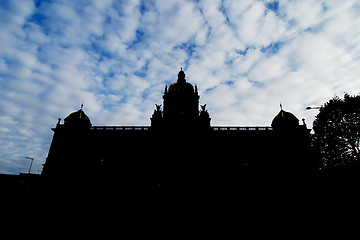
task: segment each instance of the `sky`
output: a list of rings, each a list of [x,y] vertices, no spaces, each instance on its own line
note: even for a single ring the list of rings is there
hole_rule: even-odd
[[[0,0],[0,173],[15,174],[28,171],[30,164],[28,157],[35,158],[31,172],[39,174],[46,159],[53,135],[51,128],[55,126],[59,118],[63,119],[70,113],[78,110],[83,102],[85,112],[95,126],[114,125],[150,125],[150,118],[157,104],[161,104],[164,87],[176,81],[180,67],[184,69],[187,81],[198,86],[201,104],[206,104],[211,117],[211,125],[234,126],[270,126],[282,103],[284,110],[291,112],[300,119],[305,118],[307,125],[310,129],[318,110],[304,110],[308,106],[320,106],[336,95],[343,96],[345,92],[354,95],[360,93],[360,0],[286,0],[282,1],[254,0],[131,0],[127,1],[111,0],[56,0],[52,1],[30,0]]]

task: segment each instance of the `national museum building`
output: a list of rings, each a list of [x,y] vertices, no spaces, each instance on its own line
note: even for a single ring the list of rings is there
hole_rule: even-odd
[[[206,110],[206,104],[199,106],[199,96],[197,88],[185,80],[185,74],[182,69],[178,74],[178,79],[164,90],[163,103],[156,106],[151,118],[151,126],[93,126],[90,119],[82,109],[68,115],[61,124],[60,119],[53,130],[54,134],[47,158],[43,168],[42,175],[49,183],[67,184],[76,182],[81,185],[121,187],[140,187],[165,184],[213,186],[219,183],[237,183],[241,181],[253,181],[258,175],[263,179],[274,179],[286,176],[290,178],[309,171],[313,166],[313,159],[310,149],[310,131],[304,123],[300,124],[298,118],[282,109],[273,119],[271,126],[255,126],[251,127],[235,126],[230,127],[222,126],[211,126],[211,114]]]

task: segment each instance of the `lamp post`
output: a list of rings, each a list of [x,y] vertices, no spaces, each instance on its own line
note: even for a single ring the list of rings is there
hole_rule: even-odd
[[[26,157],[26,159],[30,159],[31,161],[31,163],[29,169],[28,174],[30,174],[32,165],[33,163],[34,158]]]
[[[312,107],[308,106],[307,108],[306,106],[306,110],[317,109],[321,109],[321,107]]]

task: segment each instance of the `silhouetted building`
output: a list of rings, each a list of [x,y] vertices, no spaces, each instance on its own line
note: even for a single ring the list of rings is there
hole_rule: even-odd
[[[186,81],[184,71],[180,70],[177,81],[165,88],[162,105],[157,105],[151,118],[151,126],[92,126],[90,119],[84,112],[82,108],[66,117],[63,124],[59,121],[53,130],[54,134],[49,153],[43,168],[42,175],[50,185],[67,188],[68,186],[91,189],[117,189],[117,191],[131,191],[135,189],[150,189],[157,188],[159,184],[166,186],[170,185],[178,189],[187,190],[191,189],[199,193],[211,189],[219,189],[219,185],[231,187],[235,184],[240,186],[259,181],[265,182],[274,181],[285,178],[295,179],[299,171],[311,171],[312,167],[311,162],[309,137],[310,131],[305,124],[299,126],[299,120],[292,114],[281,109],[272,122],[272,126],[254,126],[250,127],[236,126],[210,126],[211,119],[205,103],[199,108],[199,96],[197,87]]]

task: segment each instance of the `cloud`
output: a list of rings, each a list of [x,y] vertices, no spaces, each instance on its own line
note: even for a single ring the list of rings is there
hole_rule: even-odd
[[[0,173],[17,173],[26,170],[29,163],[24,156],[35,157],[33,171],[40,169],[45,160],[52,136],[50,128],[54,127],[59,117],[64,118],[71,112],[79,109],[80,105],[84,100],[84,109],[94,125],[149,125],[155,103],[161,104],[164,87],[175,81],[180,67],[184,67],[187,80],[198,86],[201,104],[207,103],[213,125],[269,125],[279,110],[279,103],[298,117],[306,119],[310,128],[316,112],[306,111],[304,107],[321,105],[336,94],[341,95],[345,92],[357,95],[360,91],[359,75],[360,37],[360,4],[352,0],[259,1],[255,0],[239,1],[224,0],[210,1],[129,1],[96,0],[87,2],[49,1],[4,1],[0,7],[0,39],[2,43],[0,50]]]

